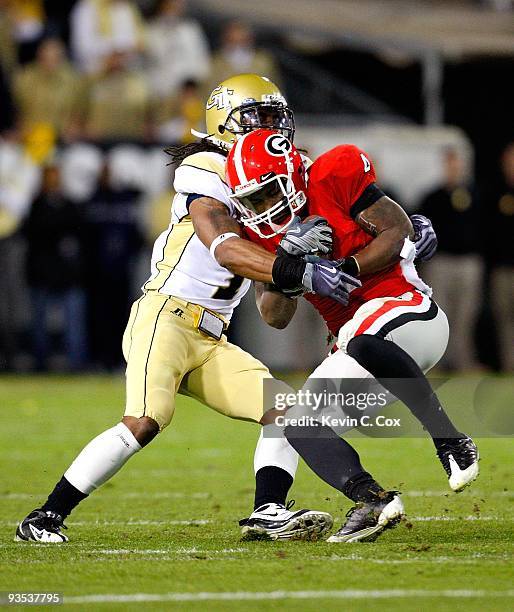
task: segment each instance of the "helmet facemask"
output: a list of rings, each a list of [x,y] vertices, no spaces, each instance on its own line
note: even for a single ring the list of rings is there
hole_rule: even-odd
[[[271,101],[269,102],[257,102],[245,104],[231,110],[224,125],[219,127],[220,131],[224,130],[233,134],[236,138],[257,129],[266,129],[278,131],[292,142],[294,137],[295,129],[295,125],[293,113],[283,102]]]
[[[235,206],[240,216],[240,222],[263,238],[269,238],[285,231],[292,222],[299,209],[303,207],[306,202],[306,196],[304,191],[296,189],[290,175],[273,175],[258,184],[255,182],[240,189],[236,188],[235,193],[232,197]],[[262,209],[268,202],[273,202],[262,211]]]

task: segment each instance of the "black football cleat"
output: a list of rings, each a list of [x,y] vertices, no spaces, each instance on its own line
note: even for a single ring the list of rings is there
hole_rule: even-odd
[[[61,533],[61,529],[66,528],[60,515],[51,511],[44,511],[40,509],[35,509],[18,525],[15,537],[15,541],[21,541],[45,543],[62,543],[68,541],[68,537]]]
[[[265,504],[257,509],[247,518],[239,521],[243,540],[303,540],[314,541],[320,539],[331,529],[333,522],[332,516],[328,513],[303,509],[292,513],[290,509],[295,502],[290,501],[286,506],[273,503]]]
[[[371,542],[375,540],[384,530],[396,527],[404,515],[404,507],[397,491],[392,491],[384,493],[382,497],[375,502],[359,503],[346,514],[347,519],[345,523],[335,534],[328,538],[327,542],[336,543],[351,543],[361,541]]]
[[[450,488],[456,492],[460,492],[478,477],[479,473],[479,453],[477,447],[469,436],[464,436],[461,438],[440,440],[437,449],[437,455],[448,476]]]

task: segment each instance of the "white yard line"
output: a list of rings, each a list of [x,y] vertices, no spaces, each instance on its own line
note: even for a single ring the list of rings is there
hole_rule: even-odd
[[[149,499],[207,499],[212,497],[212,494],[208,492],[192,492],[192,493],[177,491],[145,492],[123,492],[115,491],[108,489],[102,489],[101,495],[106,496],[114,496],[125,499],[136,499],[140,498]],[[407,490],[401,494],[406,497],[455,497],[454,493],[448,489],[439,491],[433,490]],[[508,497],[514,495],[514,491],[498,491],[486,492],[472,488],[467,491],[469,497]],[[28,500],[36,498],[46,498],[48,493],[14,493],[8,493],[0,494],[0,499],[11,500],[21,499],[22,500]]]
[[[497,563],[498,561],[511,560],[509,555],[489,555],[454,557],[443,556],[433,557],[408,557],[404,559],[378,558],[369,558],[353,554],[351,555],[339,555],[335,554],[328,557],[310,557],[314,560],[331,561],[361,561],[369,564],[390,565],[405,565],[417,563],[437,564],[438,565],[447,563],[456,564],[469,564],[476,563],[479,559],[481,563],[486,562]]]
[[[173,525],[182,525],[201,526],[213,522],[209,520],[198,519],[198,520],[193,519],[191,520],[162,520],[158,521],[148,520],[129,520],[121,521],[117,520],[113,521],[104,521],[100,520],[94,521],[70,521],[67,525],[74,526],[90,526],[94,525],[101,526],[114,526],[118,525],[135,526],[144,526]]]
[[[117,492],[107,489],[102,491],[102,496],[116,495],[117,498],[129,499],[146,498],[155,499],[165,498],[205,499],[211,497],[211,494],[206,492],[195,492],[191,493],[177,492],[151,492],[147,493],[139,492]],[[5,494],[0,494],[0,499],[21,499],[46,498],[48,494],[38,493],[31,494],[25,493],[7,493]]]
[[[191,555],[195,554],[210,555],[222,555],[238,553],[248,553],[250,549],[238,548],[232,548],[217,550],[200,550],[195,548],[187,549],[179,548],[175,550],[171,549],[95,549],[88,551],[94,554],[103,554],[107,555],[126,554],[151,555]]]
[[[150,602],[239,601],[255,601],[296,599],[300,600],[313,599],[383,599],[428,597],[433,598],[507,598],[514,597],[514,590],[497,591],[481,590],[444,590],[393,589],[389,590],[343,590],[309,591],[229,592],[168,593],[159,594],[145,593],[123,594],[105,594],[64,597],[64,604],[111,603]]]
[[[193,526],[201,526],[206,525],[212,522],[211,520],[197,519],[199,520],[162,520],[158,521],[148,520],[135,520],[130,519],[126,520],[121,520],[105,521],[101,520],[91,521],[66,521],[67,526],[140,526],[180,525]],[[19,522],[7,521],[0,521],[0,525],[11,526],[17,526]]]
[[[202,519],[180,520],[149,520],[127,519],[125,520],[95,520],[67,521],[67,525],[71,527],[78,526],[163,526],[167,525],[176,526],[180,525],[189,526],[203,526],[212,523],[212,520]],[[407,515],[407,521],[420,522],[441,522],[452,521],[456,522],[463,521],[485,521],[508,522],[513,521],[514,517],[501,517],[489,515],[478,515],[456,516],[447,515],[435,516],[412,516]],[[0,526],[14,527],[18,525],[18,521],[0,521]],[[339,522],[345,518],[336,516],[334,521]]]
[[[454,497],[455,493],[447,488],[443,490],[407,490],[401,493],[403,496],[410,497],[440,497],[444,496],[449,497]],[[496,491],[488,492],[472,487],[462,492],[469,496],[474,497],[504,497],[513,495],[513,491],[510,490],[506,491]]]
[[[407,514],[407,520],[418,521],[496,521],[500,522],[514,520],[514,517],[501,517],[486,515],[481,515],[455,516],[448,515],[436,516],[421,516],[409,517]]]
[[[163,549],[115,549],[103,548],[93,549],[87,544],[73,544],[65,545],[72,552],[80,550],[84,550],[91,554],[102,556],[109,556],[124,555],[139,559],[143,558],[147,561],[189,561],[194,560],[195,556],[205,560],[240,560],[243,554],[253,553],[257,551],[247,548],[228,548],[216,550],[199,549],[195,547],[189,548],[179,547],[175,549],[171,548]],[[496,563],[502,561],[510,560],[510,554],[500,554],[474,553],[469,555],[450,557],[452,556],[410,556],[412,553],[406,553],[405,558],[393,559],[389,556],[384,558],[368,557],[354,553],[346,554],[335,554],[328,556],[307,555],[306,559],[324,562],[360,562],[368,564],[389,565],[430,564],[440,565],[444,564],[459,565],[468,565],[479,562],[484,563]],[[30,545],[38,548],[46,548],[53,545],[43,543]],[[344,544],[333,547],[341,552],[348,549]],[[0,548],[11,546],[0,542]]]
[[[195,556],[205,560],[241,560],[237,555],[248,554],[235,549],[195,551],[149,550],[107,549],[88,550],[88,552],[101,556],[120,555],[127,555],[150,561],[192,561]],[[356,555],[332,555],[328,557],[321,557],[311,556],[307,558],[313,561],[334,562],[349,561],[353,562],[358,561],[368,564],[389,565],[429,564],[440,565],[446,564],[457,565],[470,565],[479,562],[485,564],[508,560],[510,556],[484,556],[479,559],[472,557],[458,557],[454,558],[442,556],[438,557],[411,557],[404,559],[383,559],[360,557]]]

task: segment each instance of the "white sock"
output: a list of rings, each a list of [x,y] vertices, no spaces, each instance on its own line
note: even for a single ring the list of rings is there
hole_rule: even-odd
[[[114,427],[105,431],[92,440],[79,454],[65,473],[64,476],[72,485],[85,494],[89,494],[117,473],[130,457],[142,448],[129,429],[123,423],[119,423]]]
[[[270,427],[272,432],[276,433],[277,427],[273,424],[262,426],[259,439],[255,450],[254,459],[254,469],[255,473],[263,467],[272,466],[280,468],[289,473],[294,480],[299,458],[298,454],[289,443],[285,437],[265,437],[265,428]]]

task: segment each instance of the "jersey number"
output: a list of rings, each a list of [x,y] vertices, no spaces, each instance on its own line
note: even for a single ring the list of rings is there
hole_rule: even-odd
[[[243,282],[244,278],[235,274],[230,281],[229,285],[226,287],[219,287],[216,291],[213,296],[214,299],[219,299],[228,300],[233,299],[235,295],[240,288]]]
[[[371,169],[371,165],[370,162],[365,155],[361,153],[360,156],[364,164],[364,172],[367,173]]]

